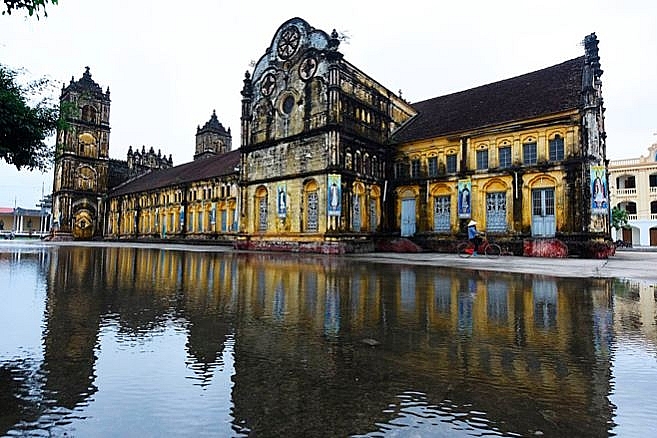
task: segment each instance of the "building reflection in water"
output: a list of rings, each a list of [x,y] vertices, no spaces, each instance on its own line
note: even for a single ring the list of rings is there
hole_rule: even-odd
[[[607,436],[614,428],[614,407],[610,402],[615,318],[649,318],[641,327],[643,337],[655,342],[655,298],[643,306],[621,292],[622,308],[614,310],[613,282],[602,280],[571,280],[523,275],[375,264],[337,257],[168,251],[155,249],[58,247],[44,261],[48,283],[43,338],[41,397],[29,408],[4,421],[2,434],[22,422],[38,424],[39,403],[83,412],[102,388],[97,387],[97,358],[106,319],[112,319],[126,338],[151,337],[172,328],[186,332],[185,367],[192,372],[191,383],[202,388],[212,388],[214,375],[225,370],[226,353],[232,358],[229,417],[212,421],[231,423],[234,435],[279,436],[318,436],[383,435],[396,428],[411,426],[433,430],[530,434],[540,431],[549,436]],[[184,418],[188,409],[204,410],[198,399],[180,400],[180,416]],[[24,398],[23,390],[0,380],[0,390],[14,391],[14,399]],[[139,402],[125,410],[141,416]]]

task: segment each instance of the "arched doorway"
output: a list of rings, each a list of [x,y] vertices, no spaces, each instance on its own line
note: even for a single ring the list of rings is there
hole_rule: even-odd
[[[452,189],[446,184],[442,183],[434,185],[431,189],[431,199],[433,202],[433,213],[432,228],[435,233],[446,233],[451,231]]]
[[[531,228],[532,236],[537,237],[554,237],[556,233],[556,200],[556,180],[550,176],[545,175],[541,175],[530,181],[531,193]]]
[[[360,232],[362,228],[363,220],[363,212],[364,194],[365,192],[364,185],[358,182],[353,184],[352,193],[352,212],[351,217],[352,225],[352,231],[356,232]]]
[[[304,231],[314,233],[319,231],[319,201],[318,186],[317,182],[314,180],[307,181],[304,186],[304,199],[305,205],[304,218]]]

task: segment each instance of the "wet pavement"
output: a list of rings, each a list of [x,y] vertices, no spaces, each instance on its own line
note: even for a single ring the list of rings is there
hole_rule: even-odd
[[[507,272],[512,273],[526,273],[559,277],[576,278],[621,278],[650,283],[657,283],[657,252],[653,251],[622,250],[616,252],[616,255],[606,260],[571,258],[544,258],[532,257],[504,256],[494,259],[481,256],[464,259],[459,257],[455,254],[427,253],[402,254],[398,253],[376,253],[348,256],[388,263],[408,263],[468,269]]]

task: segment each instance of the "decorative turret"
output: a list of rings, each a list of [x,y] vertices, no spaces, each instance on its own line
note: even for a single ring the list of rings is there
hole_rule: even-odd
[[[230,129],[226,130],[218,120],[214,109],[210,118],[203,127],[197,127],[196,140],[196,148],[194,160],[228,152],[231,148],[232,140]]]
[[[250,110],[253,97],[253,85],[250,73],[246,70],[244,80],[243,79],[244,85],[241,93],[243,97],[242,100],[241,125],[241,145],[244,146],[248,145],[250,137],[251,118],[251,114]]]
[[[604,119],[604,111],[602,95],[602,85],[601,76],[603,73],[600,63],[600,58],[598,52],[598,39],[595,33],[591,33],[585,37],[584,42],[585,52],[582,76],[582,87],[581,91],[582,107],[581,111],[584,122],[582,132],[582,142],[586,149],[586,155],[592,159],[596,164],[603,164],[606,157],[606,151]]]
[[[162,154],[161,149],[158,149],[156,154],[154,147],[151,146],[147,152],[146,147],[142,146],[141,153],[137,148],[134,152],[132,146],[130,146],[127,153],[127,164],[129,171],[129,175],[132,177],[151,170],[169,168],[173,166],[173,163],[171,155],[167,158],[167,156]]]
[[[90,72],[90,68],[87,66],[83,75],[78,81],[75,81],[73,76],[68,86],[64,87],[62,91],[62,98],[67,93],[88,93],[88,97],[90,98],[109,101],[109,87],[107,88],[107,92],[103,93],[102,89],[92,78]]]
[[[252,82],[249,71],[245,71],[245,77],[243,81],[244,84],[241,93],[244,98],[251,98],[253,95],[253,89]]]

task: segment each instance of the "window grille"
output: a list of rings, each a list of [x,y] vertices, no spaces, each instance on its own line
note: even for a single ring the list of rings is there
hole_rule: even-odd
[[[486,229],[490,232],[505,232],[507,229],[507,217],[506,192],[492,192],[486,194]]]
[[[446,232],[450,231],[451,207],[451,203],[450,196],[438,196],[434,198],[434,232]]]
[[[318,232],[318,196],[317,191],[313,191],[308,193],[307,198],[308,207],[307,218],[307,231],[312,232]]]
[[[268,222],[267,217],[268,216],[267,197],[266,196],[259,198],[259,216],[258,231],[267,231],[268,226]]]
[[[360,197],[358,194],[354,194],[353,197],[352,221],[353,231],[357,232],[361,232],[361,214]]]

